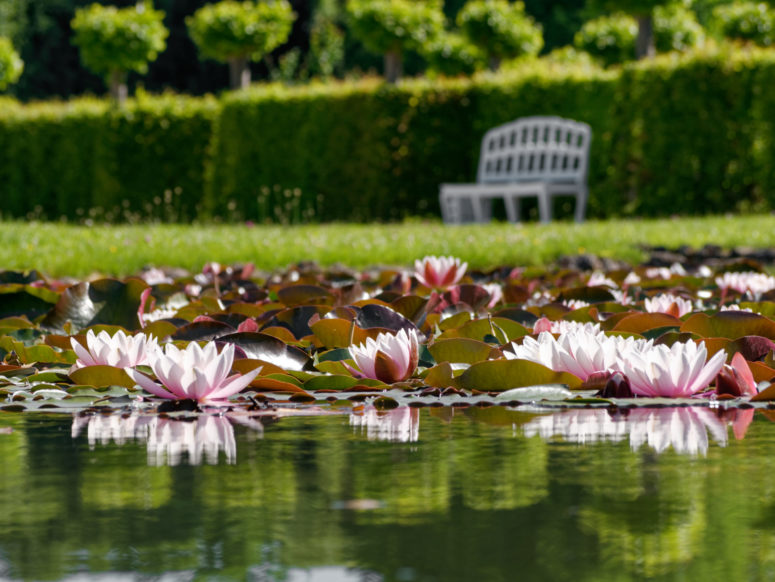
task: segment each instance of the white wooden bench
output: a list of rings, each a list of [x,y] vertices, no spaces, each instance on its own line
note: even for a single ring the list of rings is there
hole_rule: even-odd
[[[520,198],[537,197],[541,222],[549,222],[552,217],[552,197],[558,195],[576,195],[575,221],[584,221],[588,193],[587,176],[591,130],[588,124],[553,116],[524,117],[489,130],[482,139],[476,184],[441,184],[439,197],[444,223],[485,222],[490,221],[492,199],[503,198],[508,221],[518,222],[520,218]]]

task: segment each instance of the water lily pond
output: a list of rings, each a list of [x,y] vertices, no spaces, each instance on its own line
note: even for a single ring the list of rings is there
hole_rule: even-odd
[[[0,272],[0,495],[6,502],[0,516],[0,578],[14,580],[180,580],[337,581],[528,580],[757,579],[775,576],[772,527],[775,397],[775,278],[751,259],[680,264],[532,269],[508,266],[476,271],[454,257],[425,257],[410,268],[377,267],[361,271],[303,263],[278,272],[261,272],[251,265],[206,264],[199,273],[154,268],[124,279],[52,280],[36,272]]]
[[[0,415],[0,494],[5,501],[0,517],[0,578],[7,580],[135,580],[390,581],[514,580],[586,580],[767,579],[775,567],[773,456],[775,429],[769,409],[724,411],[707,406],[640,408],[615,413],[608,409],[541,410],[499,406],[399,408],[389,411],[331,406],[310,413],[298,407],[272,416],[201,416],[178,418],[174,415],[29,413]]]

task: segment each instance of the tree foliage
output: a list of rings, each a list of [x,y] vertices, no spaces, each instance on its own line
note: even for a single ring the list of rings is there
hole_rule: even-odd
[[[110,77],[111,73],[132,71],[143,73],[147,72],[149,62],[155,60],[159,53],[165,49],[168,32],[163,23],[164,13],[153,9],[149,1],[135,6],[120,9],[113,6],[103,6],[99,4],[93,4],[85,8],[77,9],[71,25],[75,33],[74,42],[79,47],[82,63],[93,72]]]
[[[632,16],[622,13],[616,13],[586,22],[574,38],[574,46],[598,58],[607,66],[632,60],[636,56],[635,45],[638,32],[638,23]],[[658,6],[654,11],[654,35],[657,52],[668,52],[674,50],[685,50],[698,44],[704,37],[704,31],[691,11],[678,5]]]
[[[4,90],[11,84],[15,83],[20,76],[23,70],[24,64],[9,39],[5,37],[0,37],[0,90]]]
[[[273,50],[287,41],[295,16],[291,6],[287,0],[270,0],[257,2],[225,0],[226,1],[205,5],[186,20],[190,35],[202,56],[223,62],[241,58],[257,61]]]
[[[445,20],[439,0],[348,0],[346,7],[351,31],[364,45],[370,51],[381,54],[392,51],[417,50],[425,43],[436,37],[444,28]]]
[[[522,2],[509,3],[505,0],[471,0],[464,5],[457,17],[457,23],[464,35],[474,44],[482,49],[487,55],[494,69],[501,59],[537,54],[543,46],[543,39],[541,27],[535,23],[531,17],[526,14]]]
[[[735,3],[717,6],[712,12],[712,27],[724,37],[732,39],[751,42],[759,45],[770,46],[775,38],[775,13],[769,5],[764,3],[745,2]]]

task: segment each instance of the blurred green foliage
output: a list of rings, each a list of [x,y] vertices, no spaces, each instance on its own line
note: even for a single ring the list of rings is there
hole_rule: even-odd
[[[259,60],[288,39],[295,16],[288,0],[266,0],[258,2],[226,0],[202,7],[186,20],[191,37],[199,49],[202,56],[224,62],[234,58],[249,58],[253,60]]]
[[[735,3],[720,5],[713,9],[712,16],[712,25],[715,31],[728,38],[742,41],[746,41],[763,46],[770,46],[775,38],[775,11],[767,4],[763,2],[758,3],[750,2],[735,2]]]
[[[95,3],[86,8],[76,10],[74,19],[71,24],[74,32],[73,42],[79,47],[82,60],[85,66],[94,72],[107,77],[112,73],[134,71],[145,74],[149,62],[154,60],[165,48],[168,31],[163,24],[164,12],[154,10],[150,2],[143,2],[131,7],[120,9],[113,6],[104,6]]]
[[[10,85],[17,81],[23,70],[24,64],[19,55],[14,48],[9,38],[0,36],[0,90],[4,90]]]
[[[497,69],[501,60],[515,57],[537,55],[544,45],[541,27],[535,23],[531,17],[525,13],[525,8],[522,2],[509,3],[505,0],[469,0],[457,15],[457,23],[463,34],[473,44],[481,49],[487,56],[493,70]]]

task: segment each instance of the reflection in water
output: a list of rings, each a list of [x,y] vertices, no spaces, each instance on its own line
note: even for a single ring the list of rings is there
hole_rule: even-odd
[[[355,412],[349,416],[349,421],[351,426],[360,428],[361,435],[365,430],[368,440],[380,440],[394,442],[416,442],[419,437],[419,410],[406,406],[401,407],[391,410],[381,411],[372,406],[367,406],[361,411]]]
[[[263,428],[259,421],[252,419],[233,418],[229,416],[201,415],[194,418],[180,419],[147,415],[133,414],[127,415],[114,414],[110,415],[75,416],[71,430],[72,438],[79,437],[85,426],[89,445],[93,449],[96,444],[107,445],[112,441],[120,445],[132,440],[147,442],[148,464],[154,466],[180,464],[185,452],[190,465],[200,465],[204,459],[208,464],[218,464],[220,450],[225,453],[227,463],[232,464],[236,462],[236,444],[232,422],[238,422],[260,432]]]
[[[611,414],[605,409],[592,409],[570,410],[535,418],[522,426],[526,437],[538,435],[547,440],[557,435],[568,441],[583,444],[589,444],[602,441],[618,442],[628,437],[631,449],[636,450],[646,444],[660,454],[670,446],[679,454],[706,455],[709,444],[708,433],[722,447],[727,445],[727,428],[724,417],[720,417],[716,411],[706,407],[669,407],[665,408],[638,408]],[[734,423],[736,437],[741,438],[746,429],[740,423],[750,422],[752,411],[731,411],[730,420]]]

